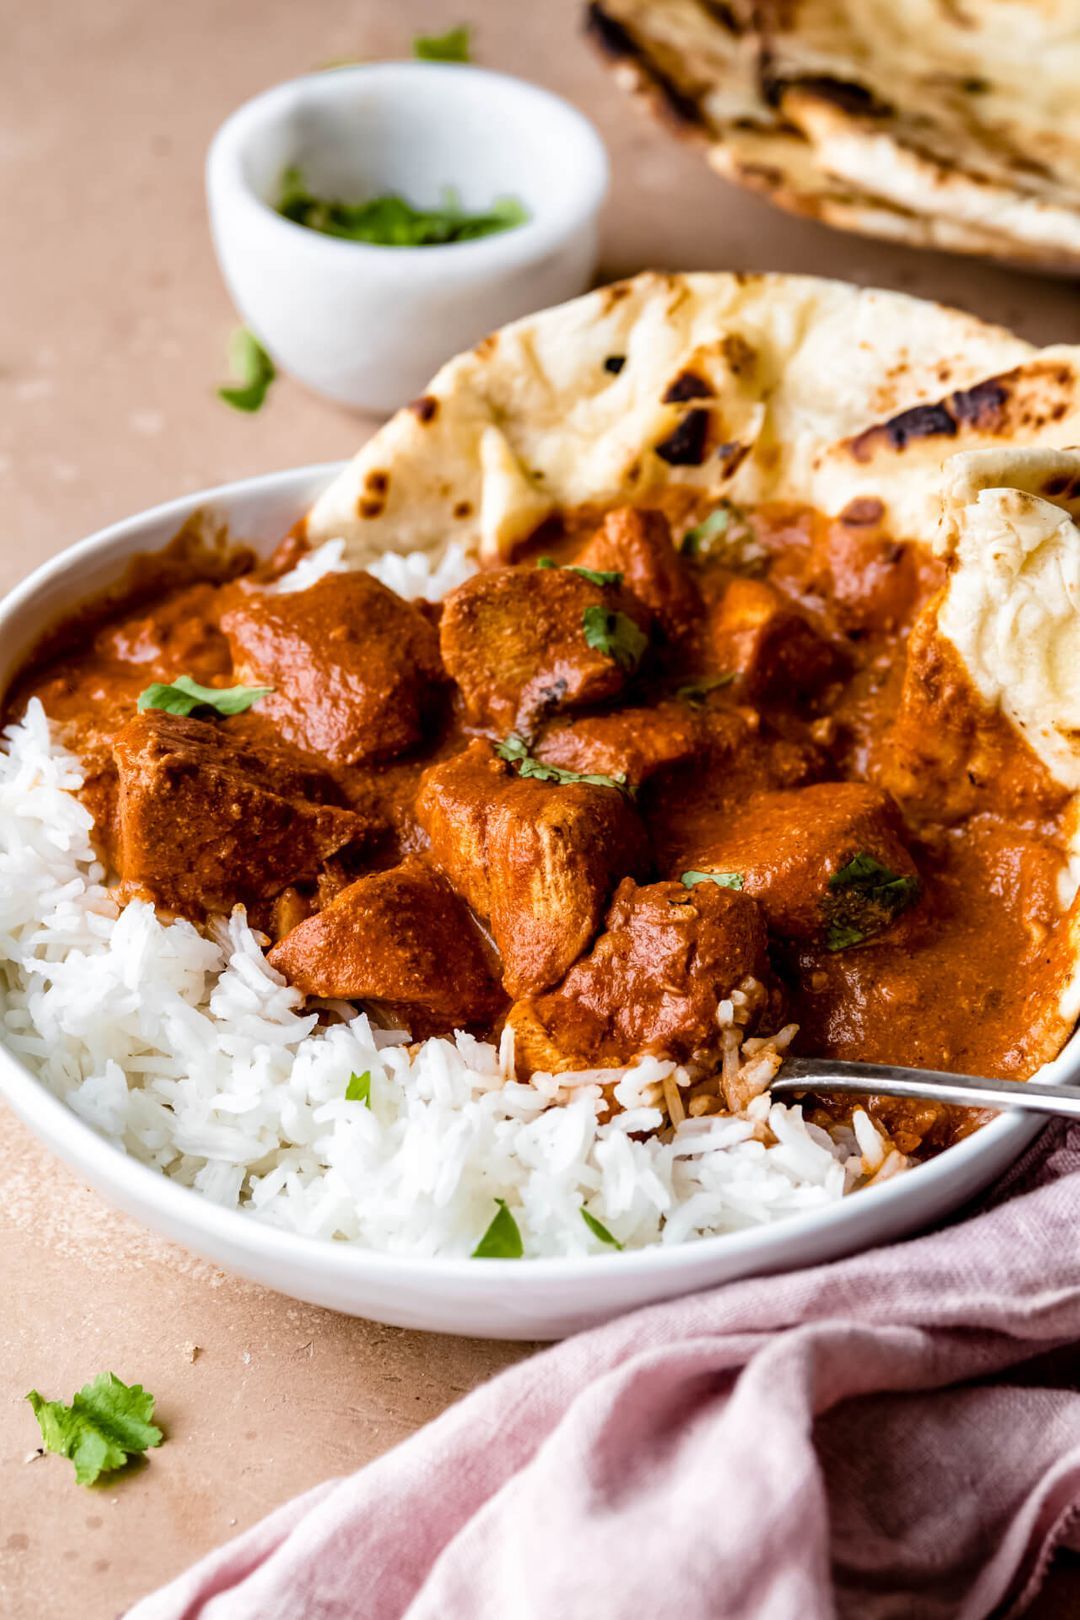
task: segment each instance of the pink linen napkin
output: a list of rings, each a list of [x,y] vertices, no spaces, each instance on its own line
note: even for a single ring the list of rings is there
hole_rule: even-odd
[[[347,1479],[326,1483],[280,1509],[131,1610],[129,1620],[641,1620],[967,1620],[1023,1612],[1053,1552],[1080,1519],[1080,1126],[1053,1125],[971,1217],[934,1234],[813,1270],[744,1281],[648,1309],[562,1343],[493,1379],[394,1450]]]

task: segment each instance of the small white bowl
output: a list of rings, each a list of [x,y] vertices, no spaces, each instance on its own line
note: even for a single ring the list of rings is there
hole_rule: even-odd
[[[596,264],[599,214],[610,175],[605,149],[590,122],[560,98],[523,81],[467,65],[409,62],[326,70],[280,85],[238,108],[217,132],[208,154],[207,183],[211,223],[221,269],[242,317],[282,368],[337,402],[387,412],[418,395],[441,363],[509,320],[576,295],[587,286]],[[284,169],[295,164],[314,195],[354,200],[397,192],[416,206],[439,205],[447,188],[454,188],[468,212],[480,212],[505,195],[520,200],[530,215],[525,224],[474,241],[416,248],[379,246],[332,238],[286,219],[274,210]]]
[[[441,1259],[383,1253],[279,1230],[248,1213],[225,1208],[138,1162],[98,1135],[0,1044],[0,1096],[45,1143],[106,1197],[142,1222],[218,1264],[301,1300],[405,1327],[502,1338],[552,1339],[583,1329],[627,1310],[748,1275],[812,1265],[903,1236],[959,1207],[1003,1171],[1034,1138],[1041,1122],[1033,1115],[1005,1114],[920,1168],[801,1217],[677,1245],[528,1261]],[[307,509],[341,468],[323,465],[265,475],[182,498],[113,525],[50,560],[0,603],[0,695],[41,634],[119,578],[133,556],[162,548],[198,510],[264,555]],[[1058,1079],[1080,1051],[1079,1035],[1039,1077]]]

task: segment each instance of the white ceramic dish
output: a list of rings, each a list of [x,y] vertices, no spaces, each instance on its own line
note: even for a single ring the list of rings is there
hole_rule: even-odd
[[[207,159],[207,188],[213,234],[222,271],[243,318],[283,368],[335,401],[388,412],[417,395],[443,362],[512,319],[583,292],[596,265],[598,213],[609,183],[606,153],[591,123],[561,98],[523,81],[470,66],[414,62],[365,65],[312,74],[269,90],[238,109],[217,132]],[[417,206],[439,204],[445,187],[454,187],[469,211],[483,211],[499,196],[518,197],[531,216],[523,225],[473,242],[415,248],[377,246],[334,239],[282,218],[273,208],[283,169],[297,164],[316,195],[351,199],[398,192]]]
[[[105,1196],[144,1223],[198,1253],[271,1288],[313,1303],[402,1326],[481,1336],[524,1339],[560,1337],[640,1305],[711,1286],[740,1276],[807,1266],[902,1236],[952,1211],[994,1179],[1036,1135],[1040,1123],[1031,1116],[1002,1117],[923,1167],[805,1218],[687,1244],[575,1259],[500,1261],[409,1259],[285,1233],[242,1213],[222,1208],[142,1165],[100,1137],[0,1046],[0,1094],[45,1143]],[[172,502],[105,529],[53,559],[0,603],[0,692],[42,632],[88,597],[114,583],[131,555],[161,548],[200,507],[227,523],[232,535],[266,553],[338,471],[336,466],[316,466],[254,478]],[[1077,1047],[1077,1038],[1042,1074],[1052,1080]]]

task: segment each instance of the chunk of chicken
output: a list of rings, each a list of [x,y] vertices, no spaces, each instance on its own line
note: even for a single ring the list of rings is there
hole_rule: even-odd
[[[372,1000],[390,1005],[416,1036],[463,1027],[495,1014],[503,998],[488,967],[485,943],[468,909],[446,880],[424,862],[412,856],[396,868],[366,875],[342,890],[322,911],[297,925],[269,954],[270,964],[306,995],[347,1000]]]
[[[715,836],[686,857],[691,872],[724,874],[761,903],[772,932],[784,938],[820,940],[836,950],[880,931],[919,896],[918,871],[903,841],[903,826],[896,806],[885,792],[860,782],[818,783],[798,790],[755,795],[717,824]]]
[[[931,565],[918,545],[895,540],[882,526],[884,507],[873,499],[853,502],[839,519],[815,525],[812,549],[804,564],[807,583],[828,598],[845,631],[891,631],[911,617],[920,593],[921,579]]]
[[[768,581],[738,577],[731,580],[719,601],[710,608],[707,621],[707,644],[709,660],[717,669],[739,673],[741,693],[751,699],[784,698],[804,699],[812,696],[842,672],[842,658],[836,649]]]
[[[219,724],[149,711],[136,716],[116,735],[113,751],[119,782],[115,844],[118,869],[128,894],[142,894],[169,910],[196,916],[275,896],[293,882],[314,879],[327,859],[350,844],[366,841],[376,828],[362,815],[321,801],[333,792],[331,783],[291,759],[284,749],[239,744]]]
[[[504,986],[511,996],[526,995],[555,983],[589,944],[600,926],[611,889],[624,874],[640,872],[646,859],[643,829],[624,795],[615,789],[585,785],[561,785],[517,777],[485,741],[475,740],[465,752],[425,772],[417,802],[418,818],[431,839],[431,856],[480,917],[487,921],[502,957]]]
[[[653,612],[666,634],[673,639],[689,629],[702,609],[699,594],[692,578],[673,543],[667,518],[659,511],[623,507],[610,512],[576,560],[577,565],[600,571],[619,571],[626,587]]]
[[[425,616],[366,572],[356,571],[327,575],[306,590],[282,594],[267,590],[246,590],[220,621],[231,645],[238,680],[274,689],[261,703],[259,713],[295,745],[339,765],[393,757],[419,742],[441,672],[436,632]]]
[[[648,630],[648,616],[643,607],[618,588],[598,586],[570,568],[508,567],[481,571],[447,596],[439,630],[444,666],[459,687],[469,720],[505,733],[513,730],[530,739],[543,719],[559,711],[585,706],[613,698],[622,690],[642,654],[641,638]],[[616,635],[609,651],[586,638],[590,621],[602,622],[605,614],[623,616],[611,626]]]
[[[706,750],[709,744],[708,718],[687,704],[674,701],[658,703],[654,708],[626,708],[607,714],[592,715],[558,721],[546,729],[533,751],[539,760],[578,772],[625,777],[632,786],[638,786],[663,769],[683,763]]]
[[[572,967],[558,987],[547,994],[516,1002],[507,1019],[515,1034],[517,1064],[521,1073],[626,1065],[645,1053],[684,1061],[694,1055],[713,1056],[722,1043],[718,1004],[750,977],[770,992],[760,999],[778,1012],[778,999],[768,962],[766,926],[759,906],[746,895],[710,884],[688,888],[679,882],[660,882],[642,888],[629,878],[618,887],[602,933],[590,953]]]

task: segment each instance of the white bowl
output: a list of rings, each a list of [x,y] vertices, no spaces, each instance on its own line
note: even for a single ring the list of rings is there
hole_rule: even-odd
[[[645,1304],[750,1274],[799,1268],[900,1237],[943,1216],[987,1185],[1032,1141],[1040,1126],[1034,1115],[1003,1116],[924,1166],[817,1213],[732,1235],[583,1258],[515,1261],[412,1259],[282,1232],[249,1215],[221,1207],[142,1165],[100,1137],[0,1046],[0,1093],[28,1126],[102,1194],[142,1222],[213,1261],[283,1293],[323,1306],[405,1327],[512,1339],[557,1338]],[[57,618],[115,582],[131,555],[161,548],[200,507],[265,555],[340,469],[327,464],[257,477],[169,503],[106,529],[51,560],[0,603],[0,693],[38,638]],[[1076,1037],[1042,1077],[1053,1080],[1076,1045]]]
[[[346,404],[388,412],[416,396],[443,362],[507,321],[583,292],[596,265],[599,209],[609,184],[606,151],[589,121],[559,97],[523,81],[467,65],[409,62],[334,69],[285,83],[256,97],[232,114],[213,139],[206,168],[210,215],[219,262],[238,310],[277,362],[310,387]],[[446,187],[453,187],[469,211],[483,211],[500,195],[519,198],[531,216],[520,226],[470,242],[415,248],[378,246],[336,239],[285,219],[274,210],[283,169],[296,164],[315,195],[353,199],[398,192],[415,205],[438,204]]]

